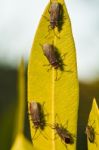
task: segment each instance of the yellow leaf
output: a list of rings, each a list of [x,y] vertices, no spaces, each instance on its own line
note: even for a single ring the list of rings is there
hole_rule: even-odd
[[[33,150],[32,144],[25,138],[23,134],[18,134],[12,148],[10,149],[13,150]],[[36,149],[35,148],[35,150],[36,150]]]
[[[13,145],[12,146],[11,150],[33,150],[33,147],[31,143],[25,138],[23,134],[24,127],[24,123],[25,107],[25,81],[24,66],[24,60],[23,57],[19,66],[18,77],[18,105],[17,109],[16,122],[15,127],[16,131],[15,133],[17,134]]]
[[[96,142],[92,143],[87,139],[88,145],[88,150],[99,150],[99,112],[97,104],[95,98],[93,100],[92,108],[89,116],[88,125],[92,126],[94,128],[95,134],[95,141]]]
[[[18,77],[18,113],[17,111],[18,115],[17,130],[19,132],[23,132],[24,128],[24,122],[25,108],[25,81],[24,66],[24,59],[22,58],[19,68]]]
[[[45,112],[46,113],[50,114],[44,118],[46,118],[46,122],[52,125],[56,123],[62,124],[62,125],[68,129],[70,133],[74,134],[76,137],[77,133],[76,130],[77,132],[78,102],[78,95],[79,91],[78,84],[77,72],[76,59],[75,47],[73,38],[72,34],[71,25],[68,13],[65,4],[63,0],[59,0],[63,8],[64,16],[64,18],[62,26],[62,29],[59,33],[56,27],[55,30],[51,29],[48,34],[50,22],[48,21],[49,17],[49,12],[48,12],[50,4],[48,4],[46,8],[40,21],[40,23],[35,36],[32,48],[29,62],[28,67],[28,102],[30,102],[34,101],[38,102],[42,105],[45,101],[45,104],[43,108]],[[36,133],[33,143],[36,148],[40,150],[43,150],[47,148],[47,150],[66,150],[66,145],[67,145],[68,149],[75,150],[76,148],[76,139],[74,136],[74,144],[68,144],[64,144],[60,138],[60,137],[55,138],[55,130],[47,126],[46,126],[44,130],[40,131],[40,128]],[[56,75],[56,69],[53,68],[49,71],[46,70],[50,68],[48,67],[50,66],[46,67],[44,65],[48,64],[48,61],[44,55],[41,47],[40,44],[42,45],[46,43],[50,43],[50,44],[54,43],[54,46],[57,47],[59,52],[61,56],[64,55],[63,63],[65,64],[64,69],[63,71],[62,71],[58,69]],[[35,133],[35,129],[31,120],[30,118],[31,135],[33,139],[33,137]],[[55,81],[56,77],[57,75],[58,80]],[[63,125],[65,125],[68,121],[68,126]],[[48,139],[44,138],[45,135]]]

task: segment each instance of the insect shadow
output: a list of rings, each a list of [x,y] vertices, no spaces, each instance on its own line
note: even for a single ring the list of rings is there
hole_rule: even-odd
[[[30,114],[29,115],[31,116],[31,120],[33,124],[33,128],[35,129],[35,132],[32,139],[34,140],[38,138],[40,136],[38,135],[36,138],[36,134],[38,130],[41,132],[39,134],[42,134],[45,139],[48,139],[47,136],[44,135],[43,132],[45,128],[48,124],[47,125],[46,116],[49,114],[45,114],[44,111],[44,106],[45,102],[41,105],[40,103],[33,101],[31,102],[30,103],[30,107],[29,108]]]
[[[70,145],[74,144],[76,136],[69,131],[68,128],[68,120],[65,125],[64,125],[57,123],[56,123],[52,125],[52,129],[54,129],[56,133],[55,134],[56,136],[57,134],[59,138],[60,136],[61,141],[64,145],[66,148],[67,149],[68,149],[68,145]],[[55,137],[55,139],[56,139],[56,138]]]
[[[86,127],[85,134],[86,134],[89,141],[89,142],[94,144],[95,143],[97,147],[97,143],[95,139],[97,134],[98,136],[99,134],[99,132],[98,134],[95,130],[95,125],[94,127],[95,122],[94,120],[92,124],[89,120],[89,125],[88,123]]]
[[[67,54],[68,53],[66,53],[62,55],[60,54],[58,48],[52,44],[51,44],[46,43],[42,45],[41,43],[40,45],[42,48],[43,52],[47,59],[49,63],[50,64],[44,65],[42,66],[50,66],[50,69],[49,67],[48,71],[52,69],[52,66],[56,71],[56,79],[54,80],[58,80],[62,77],[57,78],[58,74],[58,70],[60,70],[62,72],[73,72],[69,70],[65,70],[65,66],[66,66],[68,65],[64,64],[64,60]]]
[[[63,23],[64,23],[64,19],[66,19],[65,15],[64,17],[64,12],[63,7],[64,3],[63,5],[60,3],[56,1],[52,2],[50,0],[50,5],[48,9],[49,14],[49,18],[45,17],[47,16],[42,16],[48,21],[49,21],[48,31],[48,35],[44,36],[47,37],[49,34],[51,29],[52,30],[53,30],[56,37],[59,38],[60,38],[55,32],[54,30],[56,26],[58,30],[59,33],[62,29]]]

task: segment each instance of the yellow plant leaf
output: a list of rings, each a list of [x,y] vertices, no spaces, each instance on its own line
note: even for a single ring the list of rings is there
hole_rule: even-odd
[[[13,150],[33,150],[33,147],[31,143],[25,138],[23,134],[18,134],[12,148],[10,149]],[[36,150],[36,149],[35,148],[35,150]]]
[[[25,107],[25,81],[24,66],[24,59],[22,58],[19,68],[18,73],[18,102],[17,113],[16,118],[15,131],[16,137],[11,149],[12,150],[33,150],[33,147],[31,143],[25,138],[23,134],[24,127],[24,123]]]
[[[68,128],[69,132],[76,136],[77,132],[78,102],[79,104],[78,97],[79,90],[78,85],[77,71],[76,58],[75,47],[73,38],[72,34],[71,25],[68,13],[65,4],[63,0],[59,0],[58,2],[62,4],[64,14],[64,18],[62,26],[62,29],[59,33],[56,27],[54,31],[53,29],[49,30],[49,29],[50,22],[48,21],[49,17],[49,12],[48,12],[50,4],[50,2],[47,6],[41,18],[34,40],[32,48],[28,66],[28,101],[29,103],[33,101],[39,102],[42,106],[44,102],[45,103],[43,108],[45,112],[46,113],[50,115],[44,117],[45,118],[47,123],[53,126],[56,123],[62,124],[64,128]],[[34,137],[35,131],[35,127],[34,129],[33,124],[30,116],[30,123],[31,133],[32,139],[34,135],[33,145],[38,149],[43,150],[47,148],[47,150],[66,150],[66,145],[69,150],[75,150],[76,148],[76,137],[72,137],[74,138],[74,144],[66,144],[62,141],[58,135],[57,134],[57,138],[55,138],[55,130],[50,127],[46,126],[44,130],[42,130],[38,129],[35,136]],[[44,65],[48,64],[48,61],[44,55],[42,49],[40,45],[41,43],[42,45],[45,43],[50,43],[50,44],[54,43],[54,46],[57,47],[59,52],[61,56],[65,54],[63,61],[65,65],[63,71],[62,71],[58,69],[56,75],[56,69],[53,68],[49,71],[46,70],[50,68],[48,67],[50,66],[46,67]],[[55,80],[57,76],[58,80]],[[46,138],[43,137],[46,136]],[[29,112],[30,114],[30,109]]]
[[[88,145],[88,150],[99,150],[99,112],[97,104],[95,98],[93,100],[92,108],[89,116],[88,125],[92,126],[94,128],[95,134],[95,141],[96,142],[92,143],[87,139]]]
[[[24,128],[24,122],[25,108],[25,81],[24,66],[24,59],[22,58],[19,68],[18,75],[18,113],[17,111],[18,115],[18,119],[17,126],[18,133],[21,132],[23,132]]]

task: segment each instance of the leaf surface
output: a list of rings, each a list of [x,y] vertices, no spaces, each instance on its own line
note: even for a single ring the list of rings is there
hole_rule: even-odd
[[[92,143],[87,139],[88,145],[88,150],[99,150],[99,111],[95,98],[93,100],[92,108],[89,116],[88,125],[90,125],[94,128],[95,134],[95,141],[96,142]]]
[[[28,101],[29,103],[33,101],[39,102],[41,105],[45,103],[43,108],[45,112],[45,113],[49,114],[46,117],[46,121],[47,123],[52,125],[52,126],[56,123],[60,124],[69,130],[69,132],[76,136],[77,135],[77,131],[78,103],[78,92],[79,94],[78,81],[77,72],[76,55],[74,41],[72,34],[71,25],[70,19],[64,2],[63,0],[59,0],[58,2],[62,4],[64,17],[63,19],[62,28],[59,32],[56,27],[55,30],[51,29],[48,33],[50,22],[48,21],[49,17],[49,13],[48,11],[50,6],[50,2],[47,6],[41,18],[34,40],[32,48],[28,66]],[[59,136],[55,137],[55,130],[51,129],[50,127],[46,126],[44,130],[40,131],[38,128],[38,130],[33,141],[33,145],[39,150],[43,150],[47,148],[47,150],[61,150],[59,149],[65,150],[66,146],[71,150],[75,150],[76,148],[76,139],[74,136],[74,144],[66,144],[61,140]],[[57,47],[59,53],[63,60],[64,65],[64,69],[62,70],[57,69],[57,74],[55,69],[53,67],[50,71],[46,71],[49,69],[49,66],[43,66],[49,63],[48,62],[48,61],[44,55],[41,47],[40,44],[45,44],[43,43],[48,43],[52,44],[53,43],[55,47]],[[30,117],[31,136],[33,137],[35,133],[35,129],[32,122]],[[46,135],[47,139],[43,137]],[[55,80],[57,76],[58,80]]]
[[[24,64],[24,60],[23,57],[19,66],[18,75],[18,102],[17,113],[16,118],[15,131],[16,137],[11,149],[12,150],[33,150],[32,144],[25,138],[23,133],[24,129],[24,123],[25,107],[25,79]]]

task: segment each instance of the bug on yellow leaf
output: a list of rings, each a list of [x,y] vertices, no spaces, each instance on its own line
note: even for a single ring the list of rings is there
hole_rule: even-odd
[[[40,103],[33,101],[31,102],[30,103],[30,107],[29,107],[31,119],[33,124],[34,129],[35,127],[35,132],[33,138],[34,140],[34,136],[35,136],[38,129],[39,129],[41,134],[45,137],[42,133],[41,131],[43,131],[47,124],[45,118],[46,114],[44,114],[43,105],[45,104],[41,105]]]
[[[54,125],[52,125],[52,129],[54,129],[55,130],[55,135],[58,135],[60,137],[61,141],[64,145],[67,148],[68,145],[71,145],[74,144],[75,141],[75,138],[76,138],[75,135],[73,134],[68,130],[68,120],[65,125],[62,125],[62,124],[55,122]],[[56,117],[58,117],[56,113]],[[65,126],[66,125],[66,126]]]
[[[87,136],[88,140],[92,143],[94,143],[95,139],[95,132],[93,127],[88,125],[87,125],[85,133],[87,134]]]
[[[57,123],[56,123],[53,128],[53,130],[54,128],[56,132],[64,143],[67,144],[73,144],[74,142],[74,137],[72,133],[71,133],[65,128],[61,125]]]
[[[95,120],[92,124],[91,121],[89,121],[89,124],[87,124],[85,132],[90,143],[94,144],[95,143],[97,147],[96,136],[97,135],[99,135],[99,132],[98,134],[96,130],[95,129],[95,125],[94,127],[95,122]]]
[[[51,68],[47,70],[49,71],[52,67],[56,70],[56,81],[57,79],[57,70],[60,69],[62,71],[69,72],[71,71],[66,71],[64,70],[64,66],[66,66],[63,62],[63,61],[62,57],[64,57],[65,57],[67,53],[66,53],[62,56],[60,54],[57,49],[53,44],[46,43],[42,45],[40,44],[42,48],[44,54],[49,62],[49,65],[51,65]]]
[[[56,1],[58,0],[51,2],[50,0],[50,6],[48,10],[49,14],[49,18],[45,17],[47,16],[43,16],[48,22],[49,20],[49,24],[50,23],[48,27],[49,31],[52,29],[53,30],[56,37],[59,38],[60,38],[55,32],[54,30],[56,26],[59,32],[60,31],[62,30],[62,26],[64,22],[64,19],[66,19],[65,15],[64,17],[63,5],[60,3]],[[49,35],[48,33],[47,37]]]

